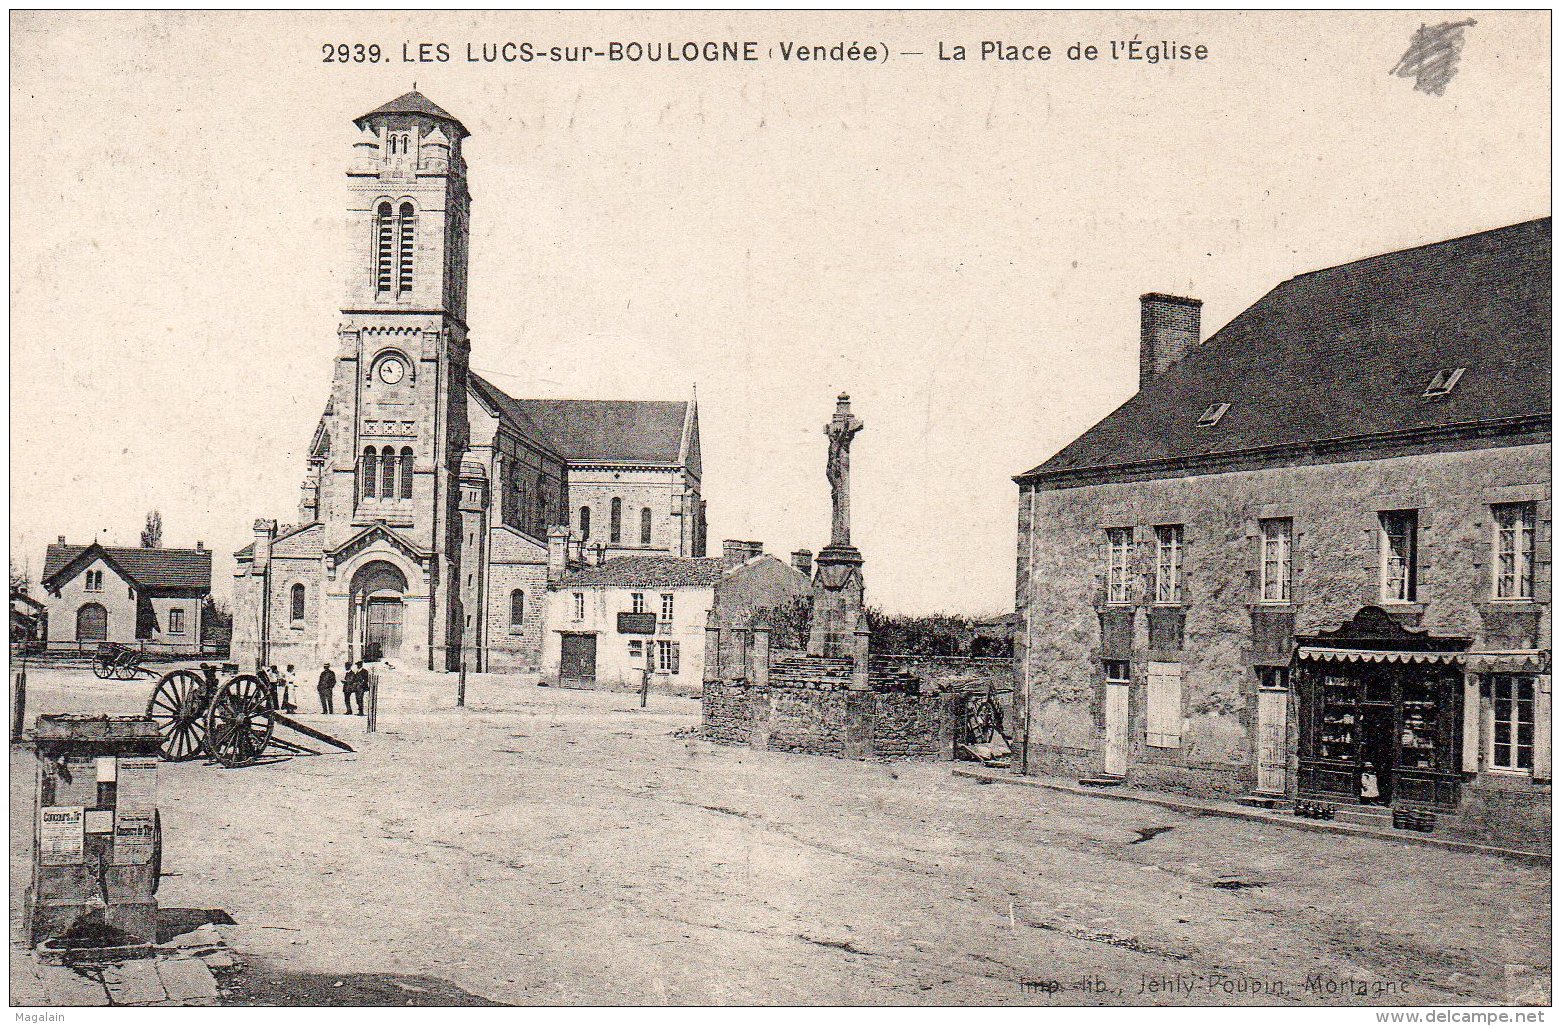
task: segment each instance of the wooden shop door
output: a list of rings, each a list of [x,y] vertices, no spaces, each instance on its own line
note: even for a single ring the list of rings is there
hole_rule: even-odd
[[[596,677],[596,636],[592,634],[563,634],[561,642],[560,678],[569,680],[594,681]]]

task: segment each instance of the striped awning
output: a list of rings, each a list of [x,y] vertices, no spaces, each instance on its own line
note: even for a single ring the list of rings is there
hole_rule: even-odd
[[[1479,673],[1513,673],[1532,672],[1549,673],[1550,655],[1549,650],[1490,650],[1468,653],[1466,657],[1469,671]]]
[[[1386,650],[1352,649],[1303,646],[1297,649],[1297,658],[1333,662],[1443,664],[1457,664],[1465,658],[1465,652],[1421,652]]]

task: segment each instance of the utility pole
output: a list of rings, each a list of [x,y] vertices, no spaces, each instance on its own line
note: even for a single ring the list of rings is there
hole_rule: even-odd
[[[13,743],[22,741],[25,719],[26,691],[26,666],[24,658],[15,680],[12,721],[10,736]]]
[[[641,671],[642,675],[642,684],[640,690],[640,708],[646,708],[653,670],[653,642],[646,642],[646,653],[645,665]]]
[[[458,676],[457,703],[457,708],[464,708],[466,701],[466,678],[467,670],[465,661],[463,660],[460,665]]]

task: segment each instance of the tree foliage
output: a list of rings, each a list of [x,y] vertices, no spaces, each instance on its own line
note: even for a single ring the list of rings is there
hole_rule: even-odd
[[[142,548],[153,549],[163,548],[162,535],[162,520],[159,511],[154,509],[147,513],[145,523],[140,536],[140,544]]]
[[[871,634],[871,647],[874,654],[982,657],[1008,658],[1013,654],[1012,627],[1007,619],[979,620],[959,614],[939,613],[922,616],[892,615],[885,613],[880,607],[872,606],[865,610]]]

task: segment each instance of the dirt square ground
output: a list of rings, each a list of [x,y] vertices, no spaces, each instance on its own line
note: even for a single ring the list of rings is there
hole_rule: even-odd
[[[844,762],[718,746],[697,739],[698,701],[655,695],[642,711],[636,695],[543,688],[527,677],[472,675],[465,709],[456,709],[454,676],[384,671],[380,733],[367,735],[360,717],[308,715],[307,722],[347,738],[357,753],[289,758],[234,771],[200,763],[163,764],[159,787],[166,845],[161,905],[220,917],[241,964],[226,977],[226,1000],[236,1002],[429,1003],[608,1003],[1425,1004],[1548,1001],[1550,869],[1516,862],[955,778],[946,764]],[[151,684],[100,681],[83,668],[29,668],[29,711],[138,712]],[[16,956],[31,846],[32,752],[12,747],[12,956]]]

